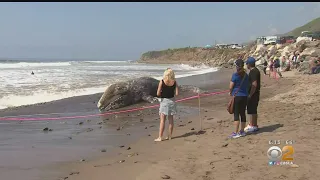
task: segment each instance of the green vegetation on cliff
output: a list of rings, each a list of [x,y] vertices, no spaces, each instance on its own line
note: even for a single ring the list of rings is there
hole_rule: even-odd
[[[318,18],[317,18],[300,27],[297,28],[285,34],[285,35],[298,37],[299,36],[300,36],[302,31],[308,31],[315,32],[320,31],[320,17]]]
[[[163,56],[172,55],[177,52],[185,52],[183,53],[190,52],[196,52],[197,48],[195,47],[183,47],[185,48],[180,48],[170,49],[170,48],[166,50],[154,51],[149,51],[145,53],[142,54],[142,58],[146,58],[151,59],[157,58]]]

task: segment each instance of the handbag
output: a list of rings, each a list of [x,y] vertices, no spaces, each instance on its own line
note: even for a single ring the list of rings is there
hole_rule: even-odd
[[[228,110],[229,114],[233,114],[234,112],[234,102],[236,94],[237,94],[241,87],[243,83],[246,76],[246,74],[242,79],[242,80],[238,89],[234,94],[230,100],[227,107],[227,112]]]

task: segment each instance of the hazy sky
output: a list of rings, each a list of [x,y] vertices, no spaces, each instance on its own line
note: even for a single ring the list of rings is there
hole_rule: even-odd
[[[204,46],[208,44],[213,44],[215,40],[219,43],[240,43],[261,35],[271,35],[275,33],[284,33],[304,24],[312,19],[320,16],[320,3],[243,3],[39,3],[32,2],[28,3],[0,3],[0,58],[70,59],[111,60],[119,60],[138,59],[144,51],[191,46]]]

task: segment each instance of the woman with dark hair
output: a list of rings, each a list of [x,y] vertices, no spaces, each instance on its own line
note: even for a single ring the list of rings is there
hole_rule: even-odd
[[[229,95],[235,97],[234,102],[234,120],[235,130],[230,136],[230,138],[238,138],[246,135],[244,131],[244,130],[246,123],[246,115],[245,111],[246,109],[248,92],[249,80],[248,76],[245,71],[244,67],[244,63],[242,59],[239,59],[235,61],[235,67],[236,65],[237,72],[233,73],[230,83],[230,91]],[[240,131],[239,130],[239,125],[241,124]],[[241,123],[239,121],[241,116]]]

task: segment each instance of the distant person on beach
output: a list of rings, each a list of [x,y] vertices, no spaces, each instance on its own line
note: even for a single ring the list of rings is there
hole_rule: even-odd
[[[245,71],[244,67],[244,63],[242,59],[239,59],[235,61],[235,63],[237,72],[233,73],[231,79],[229,89],[230,87],[230,91],[229,95],[231,96],[235,96],[234,103],[234,119],[235,131],[228,137],[231,138],[238,138],[246,135],[244,131],[244,130],[246,123],[246,114],[245,112],[247,103],[248,89],[249,78]],[[241,124],[239,121],[241,117]],[[239,129],[239,124],[240,126],[240,132]]]
[[[316,59],[312,61],[311,66],[311,74],[316,74],[320,73],[320,57],[316,58]]]
[[[34,72],[32,71],[31,75],[34,75]]]
[[[294,52],[293,53],[292,61],[293,67],[295,70],[298,66],[298,60],[299,56],[298,53]]]
[[[275,57],[274,60],[273,66],[274,65],[273,69],[275,72],[273,73],[278,73],[278,74],[282,79],[281,68],[281,63],[279,58],[277,57]]]
[[[257,116],[258,118],[257,112],[260,96],[260,82],[261,78],[260,71],[256,68],[255,64],[256,60],[252,57],[249,57],[246,62],[248,70],[249,69],[250,70],[249,75],[249,92],[247,106],[247,113],[250,117],[250,121],[248,125],[245,129],[245,132],[249,133],[252,132],[258,131]]]
[[[264,54],[263,56],[263,69],[264,75],[267,75],[266,70],[268,66],[268,59],[270,58],[268,55],[266,59]]]
[[[269,61],[269,77],[270,77],[272,73],[273,75],[274,67],[274,62],[271,58]]]
[[[164,73],[163,78],[159,83],[157,91],[157,96],[161,98],[160,103],[159,116],[160,114],[160,120],[159,137],[153,141],[160,141],[164,140],[162,138],[165,127],[165,123],[166,117],[168,117],[169,123],[169,133],[167,139],[171,140],[172,135],[173,131],[173,116],[177,113],[175,100],[174,97],[178,95],[178,85],[175,79],[175,75],[173,70],[171,68],[167,68],[167,69]]]
[[[283,71],[285,70],[286,66],[286,56],[282,56],[280,66],[281,64],[280,70]]]
[[[290,59],[291,58],[286,58],[286,66],[284,71],[290,71],[291,64]]]

